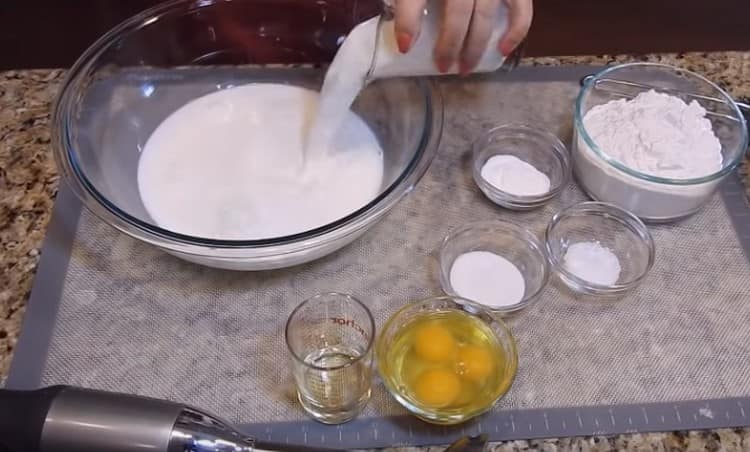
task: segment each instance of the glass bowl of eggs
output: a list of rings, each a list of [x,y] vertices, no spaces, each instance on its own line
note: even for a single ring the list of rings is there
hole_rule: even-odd
[[[429,423],[448,425],[461,423],[490,410],[509,390],[517,372],[518,362],[515,339],[501,319],[479,305],[459,297],[443,296],[409,303],[390,317],[379,336],[376,346],[376,356],[380,374],[386,387],[396,400],[412,414]]]

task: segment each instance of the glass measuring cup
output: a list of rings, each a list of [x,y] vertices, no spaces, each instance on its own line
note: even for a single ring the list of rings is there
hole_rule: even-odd
[[[291,364],[300,403],[307,413],[320,422],[331,424],[343,423],[352,419],[361,411],[370,399],[372,374],[372,351],[375,333],[375,324],[369,309],[361,302],[350,295],[337,293],[325,293],[313,297],[303,302],[293,310],[287,322],[285,332],[286,342],[291,355]]]

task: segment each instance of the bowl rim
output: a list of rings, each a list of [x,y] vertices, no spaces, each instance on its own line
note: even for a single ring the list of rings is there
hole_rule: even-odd
[[[447,248],[456,237],[474,229],[499,231],[506,234],[509,229],[522,236],[527,244],[534,248],[541,258],[543,265],[543,273],[540,285],[533,293],[526,295],[517,303],[511,305],[495,307],[471,300],[475,304],[490,312],[500,315],[507,315],[524,309],[539,300],[541,294],[547,286],[550,278],[550,263],[546,255],[545,247],[536,235],[527,229],[512,221],[500,220],[486,220],[466,223],[457,227],[446,235],[443,239],[438,252],[439,266],[439,277],[442,290],[447,296],[461,299],[469,300],[456,292],[450,282],[450,272],[453,262],[448,267],[445,253]]]
[[[577,285],[597,294],[613,294],[625,291],[639,284],[649,273],[655,262],[656,252],[654,240],[648,228],[642,220],[634,214],[612,203],[596,201],[585,201],[573,205],[558,212],[553,216],[545,230],[544,237],[545,252],[553,270]],[[579,277],[566,269],[561,258],[554,253],[550,244],[552,231],[564,220],[575,214],[579,216],[589,216],[594,215],[605,216],[619,222],[634,231],[639,238],[645,243],[649,251],[647,263],[642,273],[635,278],[623,283],[610,285],[604,285],[590,282]]]
[[[146,242],[177,252],[199,256],[206,256],[206,247],[242,252],[252,250],[267,250],[275,256],[298,252],[321,245],[320,239],[327,243],[353,234],[369,225],[368,218],[378,217],[386,212],[405,195],[410,192],[428,169],[437,152],[441,139],[444,120],[443,96],[433,80],[413,80],[425,100],[424,125],[414,155],[399,175],[372,200],[355,211],[335,221],[307,231],[285,236],[251,240],[232,240],[198,237],[171,231],[129,214],[102,195],[85,175],[77,158],[71,131],[75,106],[75,89],[85,86],[87,76],[103,52],[115,45],[119,39],[154,23],[164,16],[197,10],[226,2],[229,0],[207,0],[199,2],[192,0],[172,0],[151,7],[126,19],[103,35],[84,51],[68,72],[61,86],[54,104],[51,121],[53,154],[64,180],[87,209],[104,221],[126,234]],[[298,245],[298,249],[287,251],[276,249],[286,245]],[[224,259],[242,258],[246,255],[220,256]]]
[[[472,301],[458,296],[448,295],[431,296],[408,302],[388,317],[379,334],[375,346],[375,357],[378,364],[377,370],[386,389],[407,411],[428,422],[444,425],[451,425],[467,421],[488,411],[509,392],[518,374],[519,359],[517,341],[510,328],[501,317],[484,306]],[[508,362],[506,367],[512,369],[512,374],[508,379],[508,385],[486,406],[461,416],[461,418],[447,421],[442,421],[431,416],[435,412],[412,406],[408,400],[402,400],[404,396],[392,384],[391,378],[382,374],[382,367],[379,363],[384,362],[383,358],[385,354],[383,339],[386,332],[393,328],[395,321],[407,310],[421,304],[431,302],[441,302],[443,301],[449,302],[458,306],[450,309],[461,311],[473,316],[483,314],[487,316],[500,327],[507,339],[507,343],[510,353],[506,358]]]
[[[552,199],[568,186],[572,178],[572,168],[569,150],[557,135],[546,130],[523,122],[511,122],[495,126],[480,134],[472,143],[472,173],[481,190],[487,190],[494,196],[505,202],[513,203],[525,206],[534,206]],[[480,141],[489,139],[500,133],[511,133],[520,132],[529,133],[549,141],[552,146],[552,154],[561,162],[562,174],[560,183],[551,187],[547,192],[537,195],[516,195],[497,188],[482,176],[479,156],[483,153],[484,147],[480,148]],[[508,155],[500,153],[493,153],[492,156],[499,155]],[[491,197],[492,202],[497,202]],[[501,204],[505,207],[511,207]]]
[[[688,186],[701,184],[714,181],[724,176],[736,168],[746,154],[748,145],[748,132],[746,120],[735,101],[728,93],[713,82],[702,75],[692,71],[675,66],[661,63],[641,62],[634,62],[615,65],[604,69],[585,80],[576,98],[574,112],[574,121],[575,129],[595,155],[615,169],[638,179],[653,183],[678,186]],[[589,93],[593,86],[602,79],[619,69],[645,67],[686,74],[708,85],[717,91],[727,102],[741,126],[740,152],[730,161],[725,166],[723,160],[721,169],[711,174],[696,178],[682,179],[668,178],[649,174],[638,171],[627,166],[605,153],[594,141],[587,131],[584,125],[582,112],[584,99]]]

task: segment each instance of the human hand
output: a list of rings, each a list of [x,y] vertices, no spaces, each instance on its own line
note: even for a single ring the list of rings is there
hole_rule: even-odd
[[[533,13],[532,0],[443,0],[440,29],[434,52],[436,66],[440,72],[446,72],[458,61],[460,74],[466,74],[472,71],[486,50],[491,36],[497,11],[502,1],[508,8],[509,26],[497,45],[498,51],[507,56],[523,41],[530,27]],[[394,10],[396,39],[401,53],[407,53],[419,33],[424,8],[427,0],[395,0]]]

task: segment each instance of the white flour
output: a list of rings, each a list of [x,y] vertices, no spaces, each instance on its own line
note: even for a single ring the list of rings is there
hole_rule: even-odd
[[[459,255],[453,263],[450,272],[450,283],[456,293],[463,298],[491,307],[511,306],[518,303],[523,299],[525,292],[525,281],[522,274],[515,265],[503,257],[487,251],[472,251]]]
[[[714,135],[704,109],[694,101],[689,105],[672,96],[645,91],[631,101],[617,100],[592,108],[583,118],[586,130],[603,152],[635,170],[653,175],[681,179],[705,176],[722,169],[721,145]],[[716,179],[703,183],[682,185],[653,182],[626,173],[616,168],[596,154],[576,128],[574,162],[577,179],[592,198],[616,204],[647,220],[654,221],[668,221],[686,216],[698,210],[715,191],[720,181]]]
[[[592,108],[583,119],[586,130],[602,151],[632,169],[651,175],[670,178],[683,179],[702,177],[718,171],[722,168],[721,144],[713,132],[711,123],[705,116],[707,111],[694,100],[689,105],[677,97],[651,90],[640,94],[631,100],[615,100]]]
[[[612,285],[616,283],[619,278],[621,267],[617,256],[609,249],[603,246],[598,242],[579,242],[570,245],[567,249],[564,258],[564,266],[567,271],[588,282],[600,285]]]
[[[499,190],[517,196],[535,196],[542,195],[548,192],[550,188],[550,180],[546,175],[538,170],[532,165],[512,155],[495,155],[486,161],[481,170],[481,177]]]

